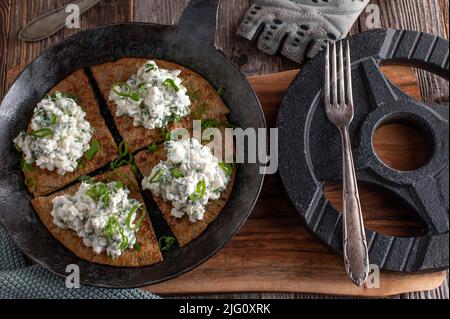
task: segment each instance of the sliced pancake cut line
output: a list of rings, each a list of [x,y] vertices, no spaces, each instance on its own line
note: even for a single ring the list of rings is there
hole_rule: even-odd
[[[51,216],[52,206],[52,199],[63,194],[75,194],[79,188],[78,184],[46,197],[39,197],[32,200],[32,205],[43,223],[53,236],[57,239],[67,248],[80,258],[95,263],[113,266],[126,267],[138,267],[151,265],[163,261],[162,257],[152,225],[148,215],[144,219],[137,233],[137,241],[141,246],[139,250],[131,249],[125,250],[120,257],[114,259],[110,257],[104,252],[100,254],[95,254],[92,248],[85,246],[82,239],[72,230],[65,230],[58,227],[53,223],[53,217]],[[113,171],[107,172],[93,178],[96,182],[104,182],[121,181],[130,191],[130,197],[144,203],[138,184],[129,166],[124,166]]]
[[[63,80],[49,91],[49,94],[60,92],[75,96],[79,99],[79,103],[86,113],[85,119],[90,123],[94,130],[91,142],[95,140],[99,141],[100,145],[99,150],[92,160],[82,158],[82,163],[76,171],[62,176],[55,171],[50,171],[40,168],[33,164],[33,168],[24,171],[25,181],[30,191],[35,197],[47,195],[62,188],[75,181],[81,176],[86,175],[100,168],[105,166],[117,156],[117,146],[100,113],[100,109],[86,75],[82,69],[76,71]]]
[[[163,129],[148,130],[141,126],[133,126],[133,119],[128,116],[116,117],[117,105],[109,99],[111,87],[114,83],[126,82],[148,60],[140,58],[124,58],[117,61],[94,66],[91,69],[92,73],[105,100],[110,111],[114,117],[116,125],[122,137],[128,144],[131,153],[145,148],[150,144],[154,143],[159,144],[164,141]],[[158,66],[163,69],[180,70],[180,75],[191,99],[191,115],[180,120],[179,122],[172,123],[165,129],[170,130],[181,127],[188,128],[192,128],[193,120],[202,119],[215,119],[226,115],[230,112],[225,105],[217,91],[200,75],[188,69],[174,63],[160,60],[155,60]]]

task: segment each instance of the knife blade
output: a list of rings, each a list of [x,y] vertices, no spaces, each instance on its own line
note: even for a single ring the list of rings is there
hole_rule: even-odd
[[[67,19],[66,7],[62,7],[57,9],[43,15],[35,19],[28,23],[20,33],[18,37],[23,40],[28,42],[39,41],[49,37],[54,34],[61,29],[66,25],[66,17]],[[88,10],[102,0],[78,0],[71,3],[79,6],[80,11],[80,15]]]

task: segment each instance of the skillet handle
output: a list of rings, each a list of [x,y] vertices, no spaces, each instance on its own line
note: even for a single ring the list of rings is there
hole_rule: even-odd
[[[199,41],[206,46],[216,48],[215,44],[217,23],[218,23],[218,16],[220,5],[223,0],[191,0],[185,9],[181,17],[177,27],[178,31],[178,36],[180,41]]]

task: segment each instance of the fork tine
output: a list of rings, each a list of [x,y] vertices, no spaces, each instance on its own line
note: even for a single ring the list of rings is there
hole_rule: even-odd
[[[344,65],[344,59],[343,44],[341,40],[339,47],[339,103],[341,106],[345,106],[345,84]]]
[[[332,93],[332,102],[333,106],[339,105],[338,104],[338,89],[337,85],[338,81],[337,76],[337,49],[336,42],[333,43],[332,63],[332,75],[331,84],[333,88]]]
[[[325,97],[325,104],[327,108],[329,107],[331,103],[330,98],[330,47],[328,42],[327,45],[326,49],[325,68],[325,93],[324,91]]]
[[[347,93],[347,103],[351,106],[353,106],[353,102],[352,83],[352,78],[351,59],[351,54],[349,41],[347,41],[346,59],[347,77],[346,75],[347,81],[346,85]]]

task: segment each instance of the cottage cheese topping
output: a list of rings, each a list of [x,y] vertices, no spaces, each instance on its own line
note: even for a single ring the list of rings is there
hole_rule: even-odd
[[[148,61],[125,83],[118,83],[113,85],[111,89],[109,99],[115,102],[117,106],[116,116],[121,116],[128,115],[134,119],[133,126],[143,126],[148,129],[162,128],[175,121],[190,114],[190,100],[187,94],[187,89],[183,86],[181,78],[178,77],[182,71],[174,70],[160,69],[154,61]]]
[[[208,147],[201,145],[196,138],[174,141],[169,141],[165,143],[166,152],[168,157],[167,161],[161,162],[153,168],[151,174],[143,179],[142,185],[144,189],[148,189],[153,192],[156,196],[161,197],[165,200],[172,202],[173,207],[171,214],[178,218],[188,215],[191,222],[194,223],[199,220],[203,220],[205,212],[205,208],[209,201],[218,199],[227,186],[232,174],[232,166],[224,163],[219,163],[217,159]]]
[[[66,195],[55,197],[53,203],[52,215],[54,224],[63,229],[70,229],[75,231],[79,237],[83,238],[84,244],[88,247],[92,247],[94,252],[98,254],[106,251],[107,255],[114,258],[119,257],[123,251],[129,248],[133,248],[136,243],[136,233],[145,215],[145,211],[141,212],[142,205],[136,200],[129,198],[129,190],[123,187],[120,182],[102,183],[89,183],[83,182],[75,195]],[[140,217],[136,216],[140,213]]]
[[[84,119],[86,114],[78,104],[71,98],[66,97],[61,93],[57,93],[44,99],[36,106],[31,123],[32,134],[22,132],[13,140],[16,145],[25,155],[25,161],[29,164],[35,163],[38,167],[52,171],[56,168],[59,175],[63,175],[69,172],[75,171],[78,165],[77,162],[90,147],[89,144],[92,137],[93,130],[90,124]]]

